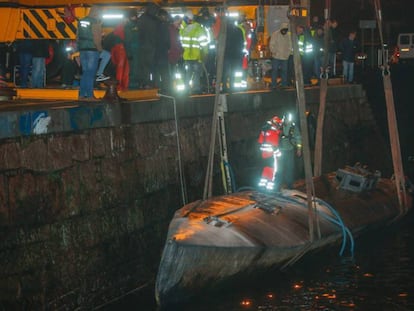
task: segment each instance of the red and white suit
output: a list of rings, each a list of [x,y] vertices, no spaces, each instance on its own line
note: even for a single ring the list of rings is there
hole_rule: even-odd
[[[259,145],[260,143],[260,149],[262,152],[262,157],[265,161],[265,165],[263,168],[261,178],[259,183],[259,187],[264,187],[269,190],[273,190],[275,176],[277,171],[277,157],[281,154],[279,150],[279,143],[281,131],[279,128],[270,121],[268,121],[261,131],[258,140]]]

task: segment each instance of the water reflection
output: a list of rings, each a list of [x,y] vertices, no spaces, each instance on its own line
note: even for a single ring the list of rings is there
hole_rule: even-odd
[[[259,310],[263,311],[284,310],[321,310],[326,311],[351,310],[414,310],[414,298],[411,290],[414,286],[414,228],[411,221],[400,226],[373,232],[357,240],[355,258],[340,258],[335,248],[310,256],[297,265],[282,273],[275,272],[263,279],[257,280],[243,288],[237,288],[236,292],[231,293],[221,296],[216,295],[207,299],[201,298],[199,302],[180,307],[180,310]]]
[[[309,256],[283,272],[277,271],[260,276],[242,284],[231,284],[225,292],[213,293],[208,293],[203,297],[198,297],[194,301],[165,310],[196,311],[245,311],[305,310],[342,311],[373,311],[384,310],[397,311],[414,310],[414,294],[412,290],[414,286],[414,222],[412,216],[405,221],[385,230],[371,232],[357,239],[354,258],[339,257],[338,252],[340,245],[319,253]],[[157,310],[153,298],[153,290],[149,287],[146,293],[141,292],[139,297],[133,297],[113,306],[112,310]]]

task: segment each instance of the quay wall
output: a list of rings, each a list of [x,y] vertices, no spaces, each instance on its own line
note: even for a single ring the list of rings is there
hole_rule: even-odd
[[[184,193],[188,202],[202,198],[210,141],[214,95],[174,99],[162,97],[155,100],[115,103],[92,103],[54,107],[43,105],[20,109],[12,109],[0,113],[0,276],[0,309],[91,309],[98,308],[132,291],[153,286],[155,276],[169,222],[175,210],[182,206]],[[380,134],[364,91],[360,85],[329,87],[324,136],[324,171],[330,171],[358,161],[383,171],[383,175],[390,174],[390,155],[389,148]],[[294,90],[282,90],[273,92],[239,93],[226,96],[227,110],[225,114],[229,161],[238,187],[253,187],[260,172],[260,156],[256,140],[262,124],[272,116],[296,111],[296,94]],[[320,89],[311,88],[306,91],[307,109],[317,116]],[[214,194],[222,194],[220,167],[217,156],[214,167]],[[181,186],[178,159],[181,159],[184,187]],[[181,147],[178,152],[176,124]]]

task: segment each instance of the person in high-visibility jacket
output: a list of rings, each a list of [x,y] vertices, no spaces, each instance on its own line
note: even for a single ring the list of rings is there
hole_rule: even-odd
[[[299,54],[300,54],[303,72],[303,81],[305,85],[311,84],[311,79],[313,68],[313,58],[314,60],[313,53],[313,46],[311,37],[310,33],[306,31],[305,27],[302,25],[298,25],[296,30],[298,42],[299,50]]]
[[[201,86],[200,79],[202,71],[202,64],[203,58],[207,53],[209,41],[206,29],[199,23],[195,20],[193,20],[193,14],[189,11],[186,15],[188,19],[188,23],[180,32],[181,44],[183,48],[183,58],[186,72],[185,79],[188,86],[193,94],[201,94]]]
[[[243,38],[242,62],[241,67],[241,72],[240,70],[241,75],[238,82],[237,82],[239,86],[243,88],[247,87],[247,72],[248,68],[249,56],[251,44],[251,35],[250,26],[245,15],[246,14],[241,14],[239,20],[237,24],[237,27],[241,30]],[[239,74],[235,72],[236,76]]]
[[[243,36],[243,58],[242,67],[243,69],[247,69],[247,61],[246,61],[248,57],[247,42],[247,37],[248,33],[247,32],[249,31],[247,21],[246,16],[242,14],[239,19],[237,26],[241,31]]]
[[[277,116],[274,116],[268,121],[263,126],[259,135],[258,142],[260,146],[261,155],[264,162],[264,165],[261,176],[258,186],[263,189],[268,190],[273,190],[274,188],[276,175],[278,170],[278,159],[281,155],[279,148],[279,143],[281,134],[281,130],[283,125],[283,120]]]
[[[226,36],[224,57],[223,68],[223,84],[222,91],[225,92],[230,91],[234,91],[241,88],[245,86],[245,83],[243,83],[243,76],[242,65],[244,42],[243,34],[239,27],[236,26],[231,20],[227,20],[227,32]]]

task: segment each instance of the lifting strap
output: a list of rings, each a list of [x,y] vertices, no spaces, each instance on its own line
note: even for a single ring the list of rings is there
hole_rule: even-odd
[[[211,136],[209,154],[203,194],[203,201],[212,196],[213,165],[214,163],[215,146],[218,124],[218,115],[220,96],[220,86],[222,81],[225,46],[227,33],[227,23],[224,19],[220,24],[220,33],[218,41],[217,58],[217,62],[215,98],[213,113],[211,132]],[[223,11],[226,7],[226,1],[224,1],[223,6]]]
[[[331,37],[330,26],[329,22],[330,16],[330,10],[331,0],[325,0],[325,8],[324,13],[325,17],[324,32],[324,50],[323,65],[322,70],[320,76],[320,99],[317,123],[315,142],[314,165],[314,176],[320,176],[322,173],[322,165],[323,143],[323,133],[326,104],[327,93],[328,87],[328,73],[329,75],[328,67],[329,57],[328,59],[329,51],[329,43],[332,38]]]
[[[394,175],[400,210],[399,216],[403,215],[408,211],[407,201],[407,197],[405,185],[405,177],[403,169],[397,121],[394,102],[392,85],[389,66],[386,62],[382,29],[382,17],[380,0],[374,0],[376,15],[381,43],[382,59],[383,62],[382,67],[382,73],[386,105],[390,141],[392,157],[393,161]]]
[[[290,15],[290,20],[291,36],[293,51],[293,59],[295,74],[296,85],[297,103],[302,134],[303,154],[305,173],[306,192],[307,196],[308,216],[309,238],[312,243],[315,239],[315,229],[318,232],[318,238],[320,238],[319,222],[317,220],[316,204],[313,199],[315,196],[315,191],[313,182],[310,156],[308,131],[305,106],[306,104],[305,93],[304,88],[303,73],[299,51],[297,35],[296,34],[296,29],[297,21],[295,21],[301,17]],[[291,5],[290,12],[292,12],[294,7],[293,0],[291,0]],[[316,224],[317,228],[314,227]]]

